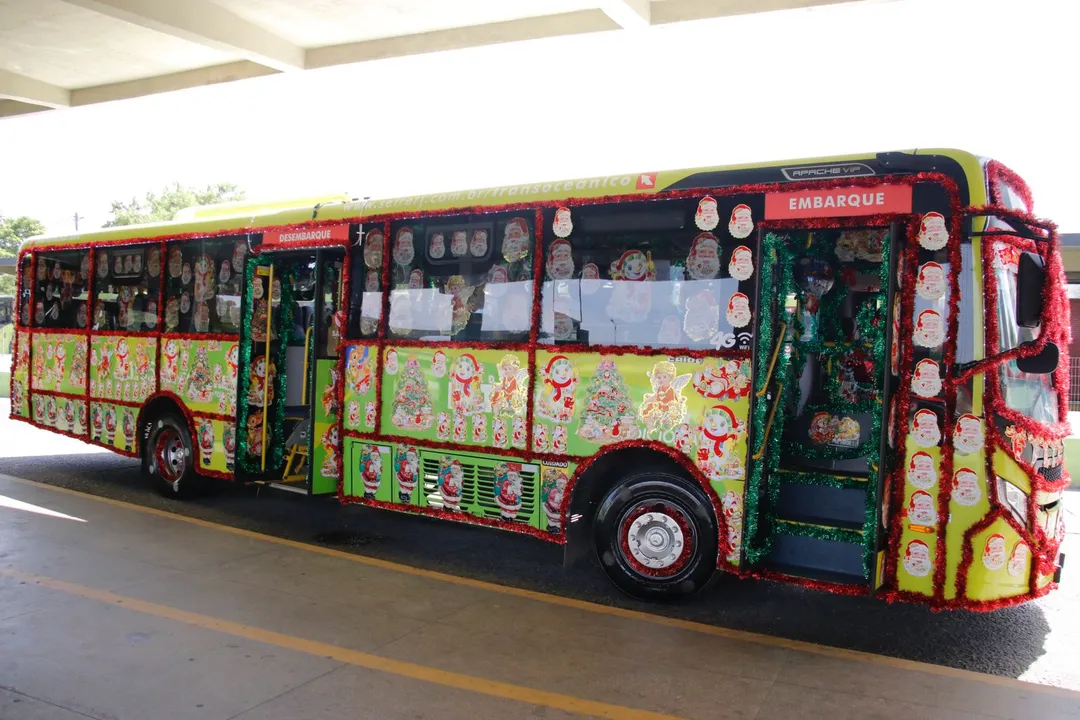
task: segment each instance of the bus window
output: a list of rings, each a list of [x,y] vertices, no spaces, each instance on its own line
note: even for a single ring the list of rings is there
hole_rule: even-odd
[[[695,200],[574,208],[573,229],[567,239],[545,234],[545,263],[540,332],[540,342],[687,348],[748,348],[750,343],[752,276],[756,262],[751,249],[752,240],[735,240],[725,231],[703,232],[694,225]]]
[[[391,259],[391,292],[388,325],[390,337],[440,341],[524,342],[528,340],[533,306],[532,276],[534,243],[532,212],[431,219],[425,222],[401,222],[392,224]]]
[[[166,332],[238,334],[241,323],[241,286],[243,282],[245,261],[248,248],[244,236],[224,239],[180,241],[168,243],[164,265],[165,291],[164,328]]]
[[[348,338],[353,339],[375,338],[382,312],[383,293],[382,288],[382,262],[384,243],[382,224],[374,227],[362,227],[359,242],[353,245],[351,261]]]
[[[32,259],[30,254],[26,254],[23,259],[20,273],[22,285],[19,290],[19,322],[22,327],[28,327],[30,324],[30,311],[32,303],[34,278],[32,276],[31,267]]]
[[[318,292],[318,305],[321,315],[321,319],[318,325],[318,357],[323,358],[332,358],[337,356],[338,344],[342,338],[333,323],[334,314],[341,309],[340,301],[343,282],[343,255],[334,250],[323,250],[320,254],[320,282]]]
[[[87,299],[89,268],[89,250],[75,250],[37,254],[34,294],[34,327],[70,329],[82,329],[87,327]]]
[[[153,331],[157,329],[159,317],[160,286],[162,265],[160,244],[96,250],[95,266],[93,330]]]

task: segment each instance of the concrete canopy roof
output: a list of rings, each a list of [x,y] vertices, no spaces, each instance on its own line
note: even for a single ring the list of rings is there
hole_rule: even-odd
[[[555,36],[617,30],[724,16],[872,0],[497,0],[0,0],[0,117],[55,108],[79,106],[266,75],[408,55]]]

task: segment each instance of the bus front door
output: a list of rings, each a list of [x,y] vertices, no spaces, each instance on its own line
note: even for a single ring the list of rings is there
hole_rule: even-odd
[[[755,515],[757,536],[746,539],[749,561],[781,574],[853,585],[869,585],[876,566],[878,526],[877,475],[882,454],[883,400],[886,394],[887,332],[885,313],[894,271],[890,272],[890,232],[882,229],[769,232],[764,239],[765,251],[777,255],[769,287],[763,287],[757,332],[771,339],[767,356],[757,359],[755,391],[765,429],[751,440],[756,507],[748,503],[747,512]]]

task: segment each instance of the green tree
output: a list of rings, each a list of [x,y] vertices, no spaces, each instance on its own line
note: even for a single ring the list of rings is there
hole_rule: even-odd
[[[27,238],[44,233],[45,228],[39,221],[25,216],[10,218],[0,216],[0,257],[16,257],[20,244]],[[15,275],[0,274],[0,295],[13,295],[15,291]]]
[[[208,186],[202,190],[182,185],[177,182],[163,189],[159,195],[149,191],[143,199],[133,198],[130,202],[114,201],[111,205],[111,219],[105,223],[103,227],[111,227],[171,220],[177,212],[187,207],[207,205],[242,200],[246,193],[233,183],[220,183]]]

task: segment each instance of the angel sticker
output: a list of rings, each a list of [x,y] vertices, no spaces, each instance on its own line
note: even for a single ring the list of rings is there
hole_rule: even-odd
[[[524,411],[527,398],[528,384],[528,368],[522,368],[519,358],[512,354],[507,354],[500,361],[498,365],[499,381],[491,394],[491,408],[494,415],[507,417],[521,415]]]
[[[682,394],[683,389],[689,382],[691,377],[690,373],[678,375],[674,363],[665,360],[656,363],[647,374],[653,390],[645,393],[642,404],[639,409],[639,415],[649,433],[656,431],[664,432],[674,429],[683,419],[686,414],[686,399]]]

